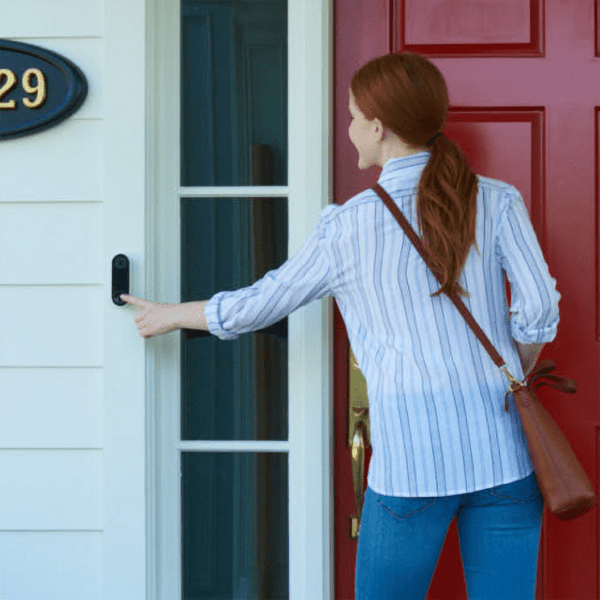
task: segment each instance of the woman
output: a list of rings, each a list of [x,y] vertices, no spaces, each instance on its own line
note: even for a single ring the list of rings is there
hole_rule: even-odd
[[[424,599],[450,522],[456,516],[469,599],[533,599],[543,506],[518,414],[512,398],[508,414],[503,407],[508,384],[444,292],[456,290],[518,379],[531,371],[544,344],[556,337],[559,292],[545,262],[519,191],[510,184],[473,174],[459,147],[441,133],[448,114],[448,91],[440,71],[423,56],[407,52],[374,58],[355,73],[349,90],[350,138],[359,153],[359,168],[382,167],[379,181],[423,239],[442,282],[441,287],[378,196],[370,188],[341,205],[328,205],[313,232],[297,254],[249,288],[217,294],[207,301],[165,306],[123,295],[124,300],[144,309],[135,319],[141,336],[150,337],[180,328],[206,329],[224,340],[270,325],[311,300],[330,295],[335,297],[345,322],[351,344],[369,389],[372,453],[361,523],[356,566],[356,600]],[[504,283],[505,273],[510,280],[512,301],[509,314]]]

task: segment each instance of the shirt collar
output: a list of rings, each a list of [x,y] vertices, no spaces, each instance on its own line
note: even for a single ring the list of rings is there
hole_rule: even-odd
[[[381,172],[378,182],[379,184],[399,179],[408,181],[419,178],[431,155],[431,151],[424,151],[405,157],[391,158],[386,162]]]

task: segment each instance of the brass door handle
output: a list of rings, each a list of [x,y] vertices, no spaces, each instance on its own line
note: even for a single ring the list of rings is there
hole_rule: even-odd
[[[352,351],[351,350],[349,364],[349,420],[348,443],[352,450],[352,472],[354,495],[356,507],[356,515],[350,516],[350,537],[354,539],[358,538],[363,502],[364,463],[366,449],[370,444],[370,427],[368,411],[368,402],[366,382],[357,364]]]
[[[363,504],[364,458],[365,460],[365,432],[366,426],[364,421],[359,421],[356,426],[355,432],[353,437],[352,452],[352,473],[355,503],[356,505],[356,515],[351,516],[351,524],[350,535],[353,540],[358,537]]]

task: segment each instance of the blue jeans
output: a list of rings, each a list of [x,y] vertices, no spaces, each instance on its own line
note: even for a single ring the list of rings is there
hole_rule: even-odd
[[[396,497],[380,495],[367,487],[361,519],[358,543],[355,584],[356,588],[356,600],[421,600],[425,598],[449,526],[456,515],[460,549],[469,600],[533,600],[535,596],[538,551],[542,523],[543,501],[534,472],[527,477],[514,482],[470,493],[438,497]]]

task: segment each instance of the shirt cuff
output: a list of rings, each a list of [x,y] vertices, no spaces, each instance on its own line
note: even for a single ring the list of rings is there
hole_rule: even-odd
[[[210,333],[222,340],[232,340],[237,339],[239,335],[224,328],[220,316],[220,301],[227,292],[219,292],[212,297],[205,306],[205,316]]]
[[[511,325],[511,331],[513,339],[520,343],[527,344],[538,344],[551,342],[555,339],[557,332],[558,322],[543,329],[528,329],[513,322]]]

